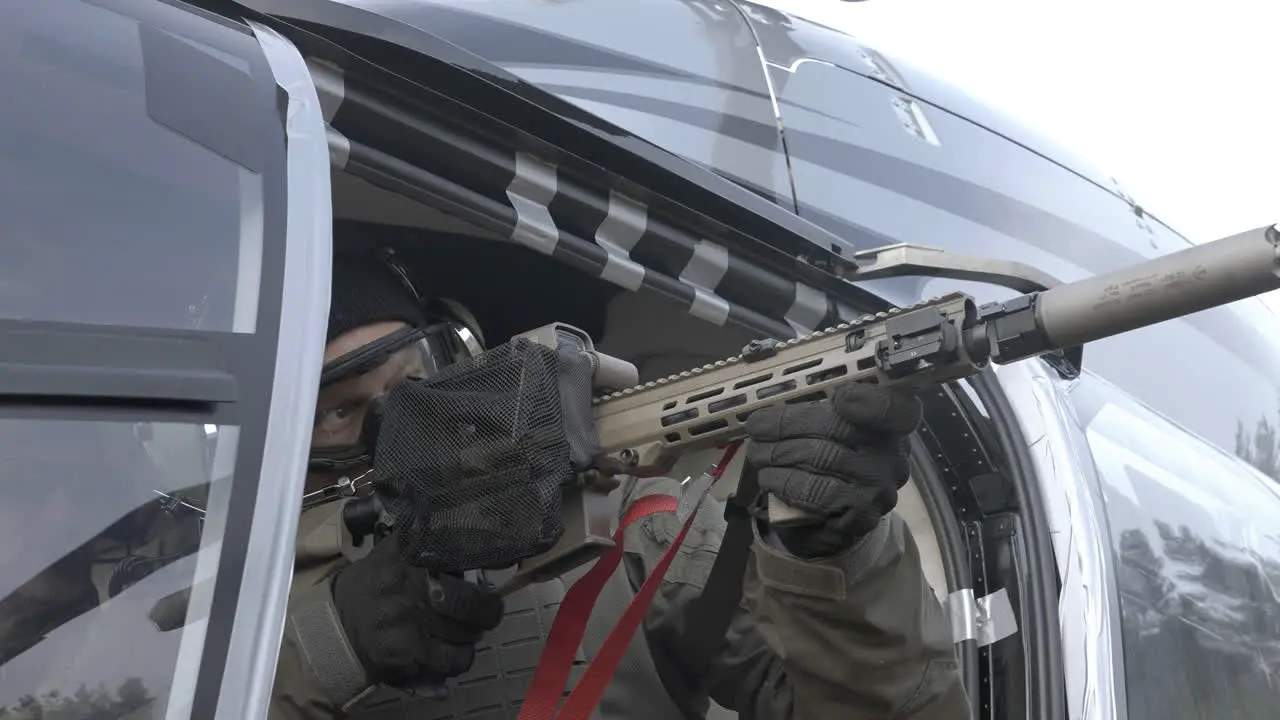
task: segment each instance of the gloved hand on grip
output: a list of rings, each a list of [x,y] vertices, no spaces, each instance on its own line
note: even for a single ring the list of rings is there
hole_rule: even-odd
[[[920,422],[922,410],[918,398],[905,390],[853,382],[834,391],[830,400],[760,409],[752,413],[744,424],[750,439],[746,446],[746,461],[756,472],[760,489],[795,508],[817,514],[822,519],[813,525],[771,528],[789,552],[803,558],[831,557],[845,551],[872,531],[897,504],[898,491],[909,479],[907,438]]]
[[[334,602],[348,639],[371,680],[398,687],[437,683],[468,671],[474,660],[474,644],[488,631],[496,627],[503,617],[503,601],[496,593],[451,575],[430,576],[426,569],[409,565],[398,556],[395,536],[377,543],[369,555],[338,572],[333,582]]]

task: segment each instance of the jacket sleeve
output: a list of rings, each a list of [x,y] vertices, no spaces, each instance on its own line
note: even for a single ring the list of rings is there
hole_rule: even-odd
[[[960,676],[948,619],[924,577],[918,550],[903,521],[894,514],[845,556],[817,561],[800,561],[757,532],[746,574],[743,599],[731,624],[725,649],[702,683],[663,676],[670,691],[689,695],[700,684],[720,706],[737,711],[741,720],[794,720],[835,717],[851,720],[969,720],[970,707]],[[689,605],[700,593],[724,533],[723,506],[708,499],[681,548],[646,619],[645,631],[656,666],[679,665],[681,630],[690,623]],[[648,517],[628,530],[627,543],[648,573],[680,529],[676,517],[667,514]],[[680,492],[675,483],[647,483],[636,496],[658,492]],[[698,699],[688,696],[681,703],[692,708]]]
[[[296,588],[291,596],[276,669],[268,720],[333,720],[344,717],[346,710],[355,705],[372,690],[344,632],[332,599],[330,578],[326,577],[310,587]]]

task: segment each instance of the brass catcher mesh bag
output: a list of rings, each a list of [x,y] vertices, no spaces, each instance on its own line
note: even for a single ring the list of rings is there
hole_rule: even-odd
[[[388,394],[381,408],[373,456],[372,481],[392,519],[400,552],[406,562],[438,572],[504,568],[550,549],[565,531],[561,516],[562,488],[590,465],[599,448],[590,414],[594,362],[577,337],[560,333],[558,350],[519,337],[474,358],[453,364],[431,378],[407,380]]]

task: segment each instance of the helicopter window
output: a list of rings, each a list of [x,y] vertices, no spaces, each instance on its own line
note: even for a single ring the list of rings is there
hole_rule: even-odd
[[[237,428],[193,424],[15,418],[0,418],[0,523],[9,538],[0,548],[0,714],[39,705],[44,717],[117,717],[141,711],[136,717],[164,717],[171,689],[177,695],[194,682],[219,553],[216,520],[225,504],[238,438]]]
[[[12,99],[0,113],[0,187],[4,188],[0,233],[5,259],[0,265],[0,319],[35,319],[197,330],[254,332],[262,250],[263,185],[254,157],[264,132],[250,121],[199,119],[214,99],[191,89],[190,77],[208,78],[208,85],[235,93],[253,84],[248,62],[224,51],[179,38],[115,12],[77,0],[41,0],[0,25],[0,84]]]
[[[1244,720],[1272,718],[1280,698],[1280,591],[1280,496],[1270,480],[1087,375],[1072,395],[1082,416],[1088,418],[1089,447],[1099,471],[1117,579],[1128,714],[1133,720],[1238,718]]]
[[[229,514],[230,495],[257,498],[260,469],[272,456],[267,421],[270,400],[293,386],[272,383],[280,325],[301,326],[283,317],[285,148],[278,86],[261,47],[249,31],[155,0],[44,0],[18,8],[0,4],[0,85],[17,101],[0,103],[0,341],[0,469],[0,620],[0,718],[181,718],[212,704],[195,696],[221,681],[232,623],[207,623],[235,613],[211,601],[216,577],[244,577],[245,557],[245,533],[224,529],[225,522],[248,524],[253,513]]]

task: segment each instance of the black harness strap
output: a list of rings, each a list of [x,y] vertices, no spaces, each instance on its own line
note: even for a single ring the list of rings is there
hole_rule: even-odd
[[[723,649],[731,621],[736,614],[743,595],[743,583],[754,537],[753,524],[760,494],[755,469],[746,464],[735,493],[727,499],[725,510],[726,531],[702,592],[689,608],[689,615],[681,645],[684,649],[680,660],[692,677],[704,682],[711,667]]]

